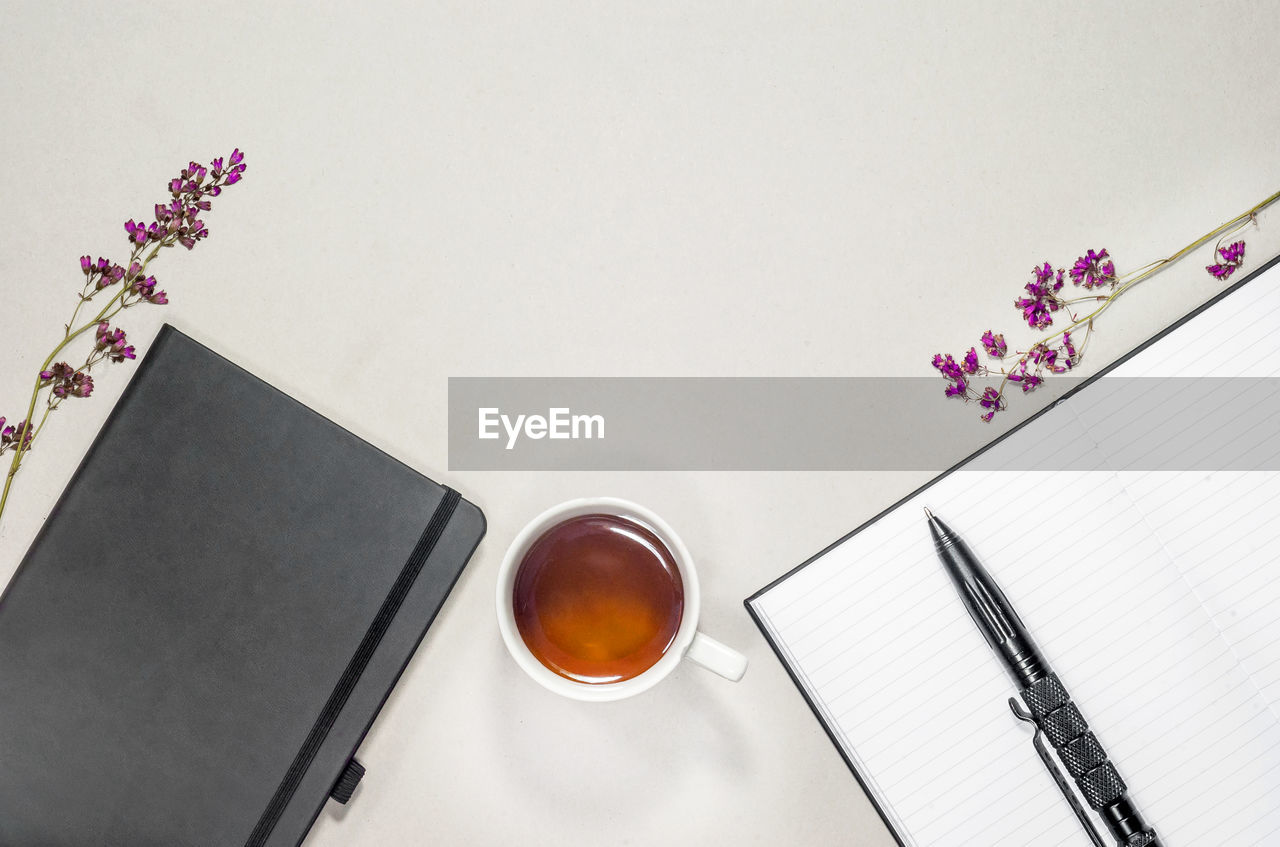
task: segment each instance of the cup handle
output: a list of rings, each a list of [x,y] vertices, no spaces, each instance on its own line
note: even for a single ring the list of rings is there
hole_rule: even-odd
[[[748,664],[747,658],[742,654],[701,632],[696,632],[685,656],[698,664],[731,681],[738,682],[743,676]]]

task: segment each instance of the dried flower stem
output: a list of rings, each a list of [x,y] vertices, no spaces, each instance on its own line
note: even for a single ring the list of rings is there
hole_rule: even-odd
[[[1246,244],[1240,239],[1224,247],[1223,242],[1256,221],[1259,212],[1280,200],[1278,191],[1245,212],[1229,220],[1169,256],[1118,277],[1108,251],[1090,249],[1068,269],[1055,269],[1048,261],[1033,268],[1034,279],[1023,287],[1025,293],[1013,302],[1025,323],[1040,331],[1054,324],[1054,313],[1061,311],[1071,322],[1044,336],[1024,350],[1019,350],[1012,366],[992,368],[981,363],[975,346],[959,357],[941,353],[934,356],[931,364],[947,380],[944,396],[976,401],[985,411],[980,417],[987,422],[1006,407],[1005,392],[1011,383],[1017,383],[1025,394],[1036,389],[1048,375],[1066,373],[1079,364],[1095,329],[1095,321],[1124,293],[1215,238],[1214,263],[1204,269],[1219,283],[1228,280],[1244,263]],[[989,359],[1004,359],[1009,348],[1003,334],[988,329],[980,339]],[[1069,275],[1072,284],[1089,292],[1077,297],[1065,297],[1060,294]],[[974,387],[973,378],[1001,376],[998,386]],[[1097,304],[1086,314],[1079,316],[1072,307],[1086,303]]]
[[[23,456],[28,452],[54,405],[50,403],[38,425],[32,428],[32,420],[37,402],[45,381],[38,377],[32,391],[26,416],[18,435],[17,446],[5,479],[3,491],[0,495],[0,515],[2,515],[15,477],[19,469]],[[127,276],[121,291],[112,297],[94,319],[73,331],[68,327],[64,338],[50,353],[41,366],[41,372],[47,370],[61,351],[81,334],[116,315],[124,307],[116,305],[128,291],[133,278]],[[141,265],[143,271],[159,250],[158,246]],[[76,313],[84,301],[77,306]]]
[[[190,250],[209,233],[199,216],[211,208],[209,198],[219,196],[223,189],[240,181],[246,168],[243,153],[237,148],[226,160],[217,157],[207,169],[194,161],[169,183],[170,202],[155,205],[155,222],[140,225],[131,219],[124,226],[131,247],[127,268],[100,258],[95,265],[87,254],[79,261],[85,280],[70,320],[64,326],[64,336],[44,360],[32,390],[25,417],[19,424],[5,427],[5,419],[0,416],[0,454],[9,449],[14,450],[0,495],[0,516],[4,510],[17,473],[50,416],[67,397],[88,397],[94,388],[89,372],[94,366],[107,361],[122,362],[135,357],[135,348],[127,342],[124,330],[111,328],[111,319],[125,309],[144,302],[160,306],[168,302],[166,292],[157,289],[155,278],[147,276],[147,268],[163,249],[180,244]],[[64,362],[55,362],[65,348],[90,329],[96,329],[96,340],[83,365],[76,369]],[[75,325],[86,302],[114,286],[120,287],[91,320],[80,326]],[[39,422],[34,421],[36,407],[44,390],[49,390]]]
[[[1158,260],[1120,277],[1114,290],[1108,296],[1093,298],[1087,297],[1067,302],[1076,302],[1098,299],[1102,300],[1101,304],[1091,312],[1079,319],[1074,316],[1071,324],[1042,338],[1031,347],[1046,345],[1063,335],[1084,326],[1091,331],[1093,321],[1109,308],[1114,301],[1131,288],[1215,238],[1224,238],[1239,231],[1256,219],[1257,214],[1280,199],[1280,192],[1276,192],[1249,210],[1233,218],[1192,242],[1168,257]],[[998,389],[1002,395],[1009,380],[1009,373],[1005,373]],[[1089,340],[1086,334],[1085,344]]]

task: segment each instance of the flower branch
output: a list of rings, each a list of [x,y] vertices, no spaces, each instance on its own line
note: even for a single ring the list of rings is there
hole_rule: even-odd
[[[1108,250],[1088,250],[1069,270],[1055,269],[1047,262],[1033,269],[1034,280],[1024,286],[1025,295],[1014,301],[1024,320],[1031,329],[1045,329],[1053,324],[1056,312],[1065,312],[1070,318],[1068,325],[1036,340],[1007,367],[981,364],[976,346],[957,361],[951,354],[936,354],[931,362],[947,382],[944,395],[977,402],[983,410],[981,418],[988,422],[1008,405],[1005,394],[1013,382],[1026,394],[1038,388],[1048,375],[1067,373],[1079,364],[1095,328],[1095,322],[1121,295],[1215,238],[1214,263],[1205,268],[1216,280],[1227,281],[1244,262],[1245,242],[1223,243],[1257,221],[1257,214],[1280,199],[1279,191],[1247,211],[1226,222],[1173,254],[1118,277]],[[980,339],[989,360],[1004,360],[1009,350],[1003,335],[989,330]],[[1095,293],[1069,298],[1060,294],[1069,277],[1075,288]],[[974,384],[976,378],[999,377],[998,385],[986,385],[980,392]],[[1077,314],[1071,307],[1084,303],[1098,304],[1086,314]]]
[[[20,466],[40,436],[51,413],[69,399],[89,397],[95,387],[90,371],[109,363],[122,363],[137,357],[123,330],[112,326],[112,320],[125,310],[143,304],[166,305],[169,297],[147,270],[163,249],[181,245],[190,251],[209,234],[200,214],[211,210],[211,199],[242,179],[246,167],[243,153],[237,148],[229,157],[213,159],[208,168],[193,161],[169,182],[169,201],[154,206],[154,219],[146,224],[130,219],[124,226],[131,250],[123,266],[100,257],[95,263],[88,254],[79,259],[84,278],[72,315],[64,326],[64,334],[42,363],[30,396],[25,417],[18,423],[6,426],[6,419],[0,416],[0,453],[13,452],[0,497],[1,516]],[[95,343],[79,367],[60,360],[64,349],[92,329]],[[102,295],[111,295],[92,319],[77,327],[82,309]],[[38,422],[33,421],[42,398],[45,406]]]

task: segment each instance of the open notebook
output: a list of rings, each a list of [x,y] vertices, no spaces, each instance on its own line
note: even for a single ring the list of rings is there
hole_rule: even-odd
[[[747,600],[749,610],[899,841],[905,845],[1078,846],[1089,842],[1006,704],[1014,687],[969,618],[935,554],[921,509],[926,504],[964,536],[1003,587],[1130,786],[1131,795],[1169,847],[1280,844],[1280,506],[1280,471],[1141,471],[1143,453],[1158,449],[1179,430],[1213,421],[1212,403],[1181,407],[1175,399],[1163,414],[1127,418],[1100,381],[1088,384],[987,450],[978,463],[964,462]],[[1275,261],[1110,369],[1114,376],[1280,376],[1280,268]],[[1262,426],[1233,432],[1232,444],[1243,455],[1274,457],[1280,450],[1280,398],[1263,383],[1252,384]],[[1026,466],[1024,452],[1060,447],[1078,452],[1084,471],[998,470]]]

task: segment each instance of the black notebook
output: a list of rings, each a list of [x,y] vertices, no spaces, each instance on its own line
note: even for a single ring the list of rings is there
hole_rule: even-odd
[[[479,509],[173,329],[165,325],[0,599],[0,844],[9,847],[145,847],[295,845],[302,841],[331,793],[345,800],[362,771],[352,756],[485,531]]]

